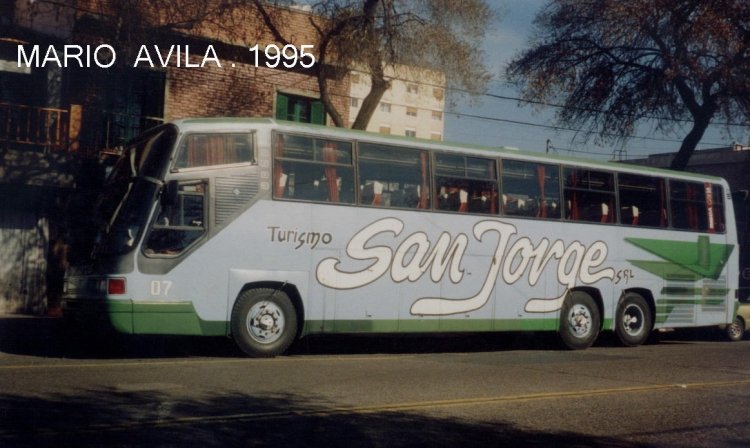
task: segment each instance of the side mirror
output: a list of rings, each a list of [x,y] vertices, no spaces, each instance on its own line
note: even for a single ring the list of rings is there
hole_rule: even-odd
[[[163,207],[173,206],[178,203],[179,183],[175,180],[171,180],[164,185],[161,197],[161,202]]]

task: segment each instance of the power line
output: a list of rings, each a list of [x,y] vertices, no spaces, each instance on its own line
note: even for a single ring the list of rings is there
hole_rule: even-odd
[[[618,134],[587,131],[583,129],[578,129],[566,127],[526,122],[518,120],[514,120],[480,115],[467,114],[454,111],[446,111],[446,114],[455,115],[457,119],[466,118],[489,121],[528,126],[549,129],[557,131],[583,132],[584,133],[595,134],[608,137],[618,137]],[[651,137],[634,135],[628,138],[661,142],[682,143],[682,140]],[[701,142],[702,145],[724,146],[724,143]]]

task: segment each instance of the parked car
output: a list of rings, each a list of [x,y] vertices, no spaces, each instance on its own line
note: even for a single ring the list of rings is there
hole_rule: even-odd
[[[723,329],[727,337],[731,341],[738,341],[743,339],[748,321],[750,321],[750,303],[741,303],[734,320],[731,324],[724,326]]]

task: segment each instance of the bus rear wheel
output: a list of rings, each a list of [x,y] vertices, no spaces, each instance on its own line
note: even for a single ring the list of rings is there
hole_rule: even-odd
[[[579,350],[588,348],[594,343],[601,329],[601,324],[600,311],[594,300],[588,293],[581,291],[574,291],[569,294],[562,307],[560,318],[559,334],[562,341],[567,348],[574,350]]]
[[[615,322],[615,332],[621,344],[628,347],[632,347],[640,345],[646,342],[650,334],[653,323],[653,319],[650,307],[644,298],[639,294],[630,292],[625,295],[619,305],[616,313]]]
[[[280,290],[266,288],[248,289],[241,293],[232,310],[231,321],[232,336],[239,348],[248,355],[254,357],[271,357],[284,353],[293,342],[297,332],[297,316],[294,306],[286,293]]]

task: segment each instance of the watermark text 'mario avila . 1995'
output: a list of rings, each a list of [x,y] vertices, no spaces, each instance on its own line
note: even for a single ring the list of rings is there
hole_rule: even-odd
[[[110,68],[117,62],[117,53],[114,47],[108,44],[92,45],[78,45],[70,44],[57,47],[53,45],[44,46],[36,45],[17,45],[17,64],[19,68],[25,67],[44,68],[50,67],[65,68]],[[191,52],[190,45],[171,45],[167,47],[155,45],[141,45],[132,61],[132,67],[165,67],[201,68],[207,66],[222,68],[226,61],[222,62],[212,44]],[[298,47],[291,45],[278,46],[274,44],[269,44],[264,47],[257,45],[248,48],[250,54],[245,63],[257,67],[261,65],[271,68],[283,67],[291,69],[298,65],[305,69],[311,68],[317,60],[312,52],[314,45],[302,45]],[[235,67],[235,63],[229,62],[230,67]]]

